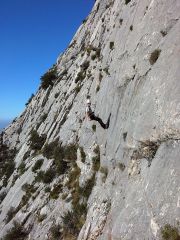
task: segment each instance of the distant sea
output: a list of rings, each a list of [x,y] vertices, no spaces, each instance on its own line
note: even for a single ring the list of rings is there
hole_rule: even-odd
[[[0,132],[2,132],[2,130],[8,126],[12,121],[13,120],[1,120],[0,118]]]

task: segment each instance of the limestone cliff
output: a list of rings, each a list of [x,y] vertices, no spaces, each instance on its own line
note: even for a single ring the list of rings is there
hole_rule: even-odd
[[[180,23],[179,19],[180,11],[180,4],[179,0],[166,1],[162,0],[97,0],[90,14],[77,31],[71,43],[64,53],[58,57],[56,64],[42,77],[40,89],[29,101],[25,110],[1,135],[0,146],[0,170],[1,177],[0,204],[0,238],[5,239],[19,239],[18,234],[25,239],[37,240],[54,239],[102,240],[106,239],[127,240],[178,239],[178,232],[180,217],[180,175],[180,84],[179,80],[180,70]],[[90,96],[94,113],[106,121],[111,112],[110,126],[106,131],[96,122],[85,119],[85,105],[87,96]],[[175,238],[166,238],[170,235]]]

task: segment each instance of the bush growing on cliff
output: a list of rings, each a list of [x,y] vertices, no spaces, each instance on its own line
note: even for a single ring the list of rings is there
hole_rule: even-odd
[[[77,208],[73,209],[73,211],[68,211],[63,217],[63,235],[65,238],[66,240],[66,236],[73,237],[75,237],[72,239],[76,239],[82,227],[85,222],[86,216],[86,205],[80,204],[82,205],[78,205]],[[67,238],[70,239],[72,238]]]
[[[8,192],[4,191],[0,193],[0,205],[6,196],[8,194],[6,193]]]
[[[170,224],[166,224],[165,226],[161,228],[161,232],[162,238],[164,240],[180,240],[180,235],[177,228],[171,226]]]
[[[8,180],[14,171],[15,169],[15,165],[14,158],[16,154],[16,149],[11,149],[5,144],[0,143],[0,177],[3,181],[3,186],[6,186],[8,182]]]
[[[46,184],[51,183],[56,176],[56,172],[54,168],[51,168],[46,171],[47,172],[41,171],[39,172],[35,179],[35,181],[42,182]]]
[[[40,169],[44,161],[44,159],[39,159],[39,161],[38,159],[32,168],[32,171],[35,172],[39,169]]]
[[[19,173],[20,175],[24,174],[24,173],[26,170],[26,164],[23,162],[22,161],[18,168]]]
[[[54,224],[56,225],[52,225],[50,229],[50,232],[52,240],[60,240],[62,238],[61,227],[59,224]]]
[[[46,136],[45,134],[40,136],[39,135],[37,131],[33,129],[30,134],[30,138],[29,140],[31,149],[34,150],[41,150],[41,149],[44,144],[46,140]]]
[[[161,50],[159,49],[157,49],[153,51],[150,55],[149,61],[152,66],[157,60],[158,59],[161,52]]]
[[[130,1],[131,3],[131,0],[125,0],[125,4],[127,5]]]
[[[16,208],[12,207],[11,206],[7,213],[5,221],[7,225],[8,222],[9,223],[16,214],[18,210]]]
[[[25,105],[28,106],[29,104],[32,100],[35,95],[33,94],[31,94],[31,97],[30,97]]]
[[[93,157],[92,160],[93,166],[92,166],[94,171],[98,171],[100,167],[100,149],[98,145],[97,145],[95,149],[94,148],[94,153],[97,155]]]
[[[8,231],[6,234],[3,238],[3,240],[23,240],[27,239],[28,233],[29,235],[28,231],[25,230],[21,224],[16,221],[13,222],[13,227],[9,230]]]
[[[55,140],[55,141],[45,145],[43,149],[43,155],[49,159],[49,158],[54,159],[54,160],[56,171],[58,174],[62,174],[67,170],[68,166],[67,167],[67,162],[71,162],[74,163],[77,158],[77,150],[78,146],[76,144],[72,144],[74,143],[64,146],[62,146],[61,143],[58,142],[58,140]]]
[[[41,76],[40,80],[41,78],[41,86],[45,91],[49,86],[53,86],[55,79],[56,81],[57,75],[57,70],[55,66],[52,68],[42,76]]]
[[[114,42],[110,42],[109,46],[112,51],[114,48]]]

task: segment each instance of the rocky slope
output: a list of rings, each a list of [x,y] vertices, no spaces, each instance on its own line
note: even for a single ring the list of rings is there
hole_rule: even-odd
[[[169,239],[168,235],[178,240],[178,232],[180,217],[180,175],[180,85],[179,81],[180,69],[180,23],[179,19],[180,11],[180,2],[176,0],[167,1],[161,0],[97,0],[90,14],[80,27],[66,51],[58,58],[56,63],[42,78],[41,86],[35,96],[30,99],[24,112],[1,134],[0,147],[0,172],[1,176],[0,207],[0,238],[5,239],[19,239],[18,236],[34,240],[49,239],[76,239],[80,240],[95,239],[123,239],[127,240],[134,239]],[[98,123],[84,118],[86,97],[90,96],[95,113],[105,121],[111,113],[110,127],[106,130],[100,127]]]

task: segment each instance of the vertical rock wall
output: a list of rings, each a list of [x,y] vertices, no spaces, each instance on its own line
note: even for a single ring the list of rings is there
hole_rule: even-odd
[[[70,158],[66,159],[70,165],[70,170],[54,178],[51,183],[34,182],[37,174],[31,170],[38,160],[43,159],[43,164],[40,169],[44,171],[54,168],[53,156],[44,156],[43,151],[45,144],[58,140],[64,147],[75,143],[77,148],[77,165],[80,170],[77,174],[75,180],[81,188],[88,188],[87,183],[89,179],[94,179],[93,186],[87,199],[87,216],[84,212],[85,217],[78,234],[74,234],[74,239],[126,239],[161,239],[164,226],[168,224],[179,229],[180,203],[179,189],[180,177],[180,94],[179,72],[180,66],[180,39],[179,28],[180,2],[176,0],[167,1],[159,0],[130,0],[96,0],[91,13],[78,30],[68,48],[57,60],[56,66],[57,78],[47,89],[40,88],[25,110],[5,131],[2,136],[1,143],[5,144],[11,149],[15,147],[17,152],[15,159],[14,173],[10,176],[7,186],[3,186],[3,181],[1,181],[1,193],[6,192],[7,194],[1,204],[0,227],[2,237],[13,225],[13,220],[19,221],[28,231],[30,239],[49,239],[52,234],[51,227],[59,224],[63,230],[63,217],[68,210],[73,211],[74,192],[67,188],[67,181],[73,174]],[[84,118],[85,108],[85,102],[88,94],[91,98],[93,111],[105,122],[111,112],[110,127],[106,130],[102,129],[98,123]],[[41,150],[35,152],[31,149],[30,138],[32,129],[36,129],[40,137],[46,135],[44,145]],[[22,201],[24,194],[23,185],[33,183],[35,188],[23,206]],[[47,187],[52,191],[59,182],[63,185],[57,199],[52,199],[47,191]],[[6,221],[10,207],[16,209],[10,221]],[[67,234],[61,230],[64,239],[73,239],[70,230]],[[81,191],[79,203],[85,198]],[[25,165],[21,175],[22,161]],[[100,161],[98,166],[92,161]],[[83,159],[82,148],[85,155]]]

